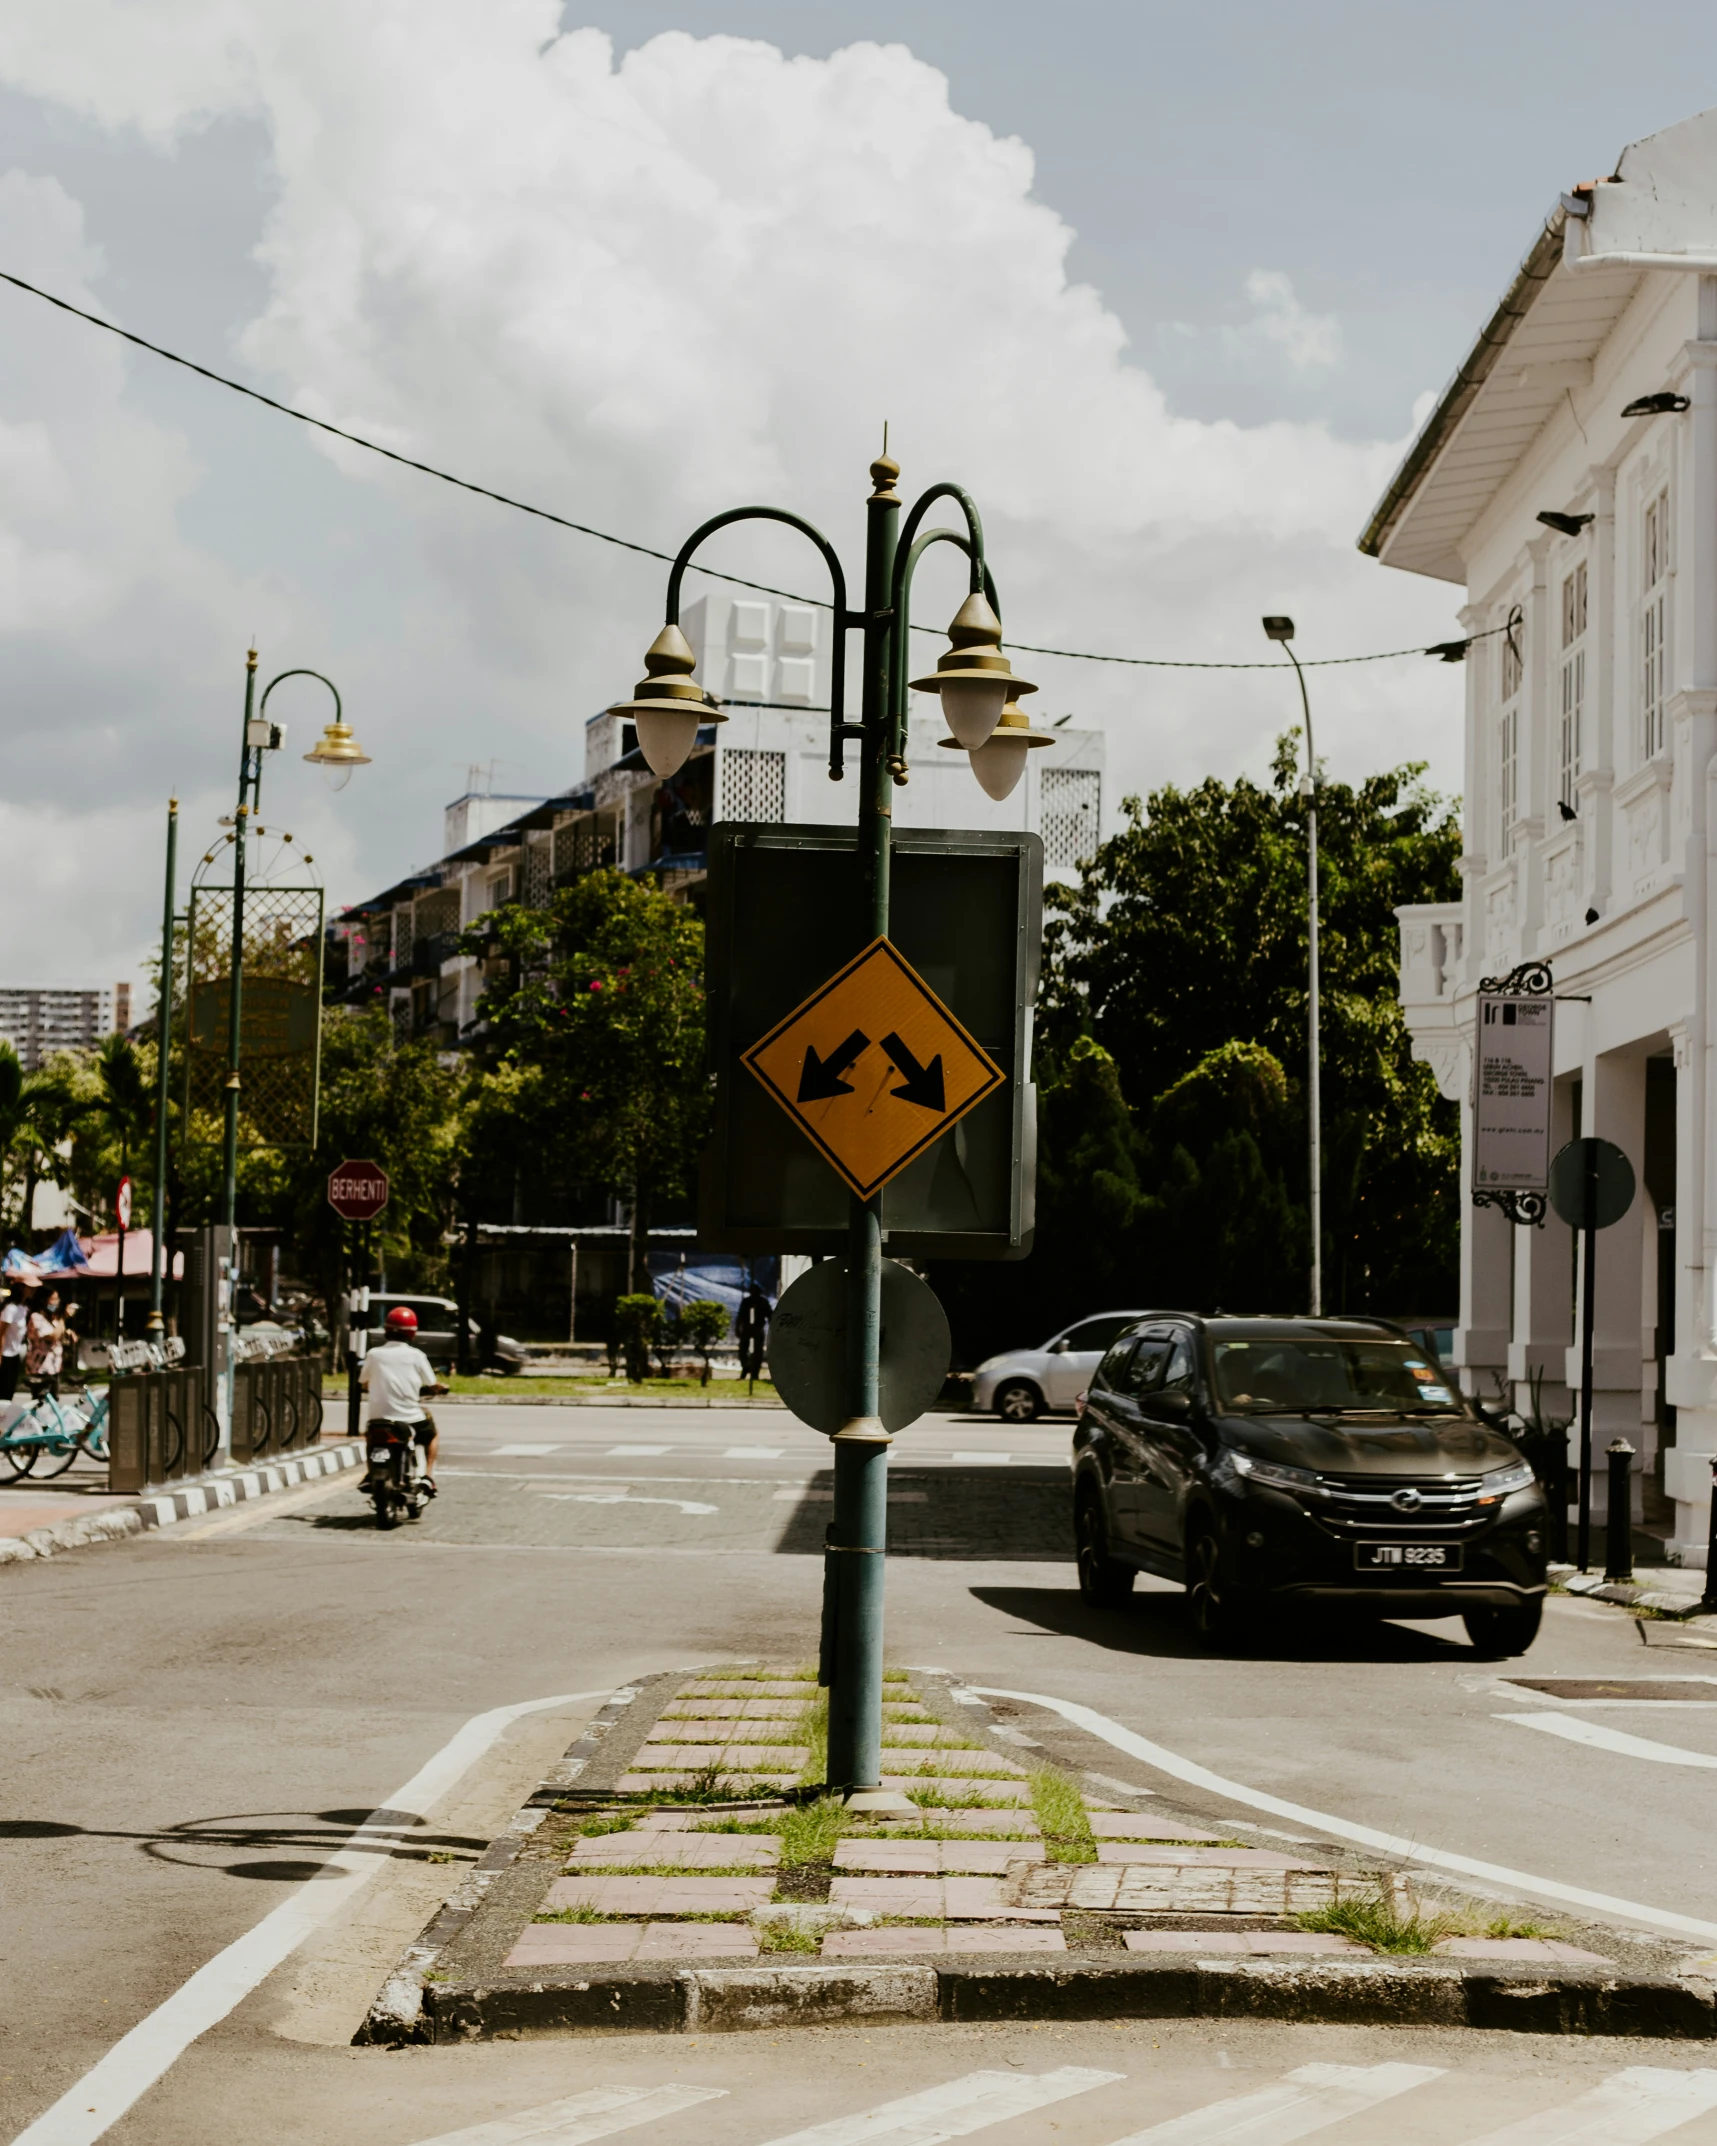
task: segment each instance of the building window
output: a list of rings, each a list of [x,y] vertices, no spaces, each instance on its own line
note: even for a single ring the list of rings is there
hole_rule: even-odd
[[[1075,866],[1094,855],[1099,837],[1101,775],[1095,770],[1048,768],[1040,776],[1040,827],[1047,866]]]
[[[1644,759],[1654,758],[1664,750],[1665,714],[1667,601],[1670,560],[1669,497],[1664,489],[1646,506],[1643,535],[1643,573],[1644,595],[1641,630],[1642,746]]]
[[[1503,709],[1499,726],[1499,804],[1502,831],[1505,839],[1511,832],[1518,816],[1518,704]]]
[[[486,892],[485,908],[493,911],[513,899],[513,875],[509,869],[488,881]]]
[[[1586,657],[1584,645],[1588,605],[1588,566],[1582,560],[1564,580],[1562,596],[1562,649],[1559,751],[1559,796],[1572,810],[1581,766]]]
[[[1519,813],[1518,782],[1519,698],[1524,677],[1523,618],[1519,605],[1512,608],[1506,620],[1501,652],[1501,696],[1503,703],[1498,729],[1498,793],[1500,834],[1505,843],[1509,837]]]
[[[721,753],[719,821],[783,822],[785,818],[785,752],[730,748]]]

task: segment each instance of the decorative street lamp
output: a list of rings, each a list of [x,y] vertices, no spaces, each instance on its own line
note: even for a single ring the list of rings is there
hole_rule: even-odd
[[[247,652],[239,789],[233,831],[233,876],[231,946],[228,1004],[228,1073],[225,1088],[222,1219],[229,1231],[236,1227],[237,1155],[240,1079],[247,826],[259,809],[264,754],[283,747],[285,728],[266,719],[267,698],[287,679],[304,675],[325,685],[334,699],[335,715],[304,760],[333,772],[341,789],[355,767],[370,764],[344,720],[339,692],[325,676],[301,667],[277,673],[255,702],[256,649]]]
[[[1306,768],[1298,791],[1306,806],[1308,853],[1308,933],[1309,961],[1308,1038],[1309,1186],[1311,1253],[1311,1314],[1321,1318],[1323,1307],[1321,1218],[1321,1119],[1319,973],[1319,879],[1316,792],[1316,766],[1309,701],[1304,674],[1291,645],[1295,630],[1291,617],[1266,616],[1261,622],[1268,638],[1280,644],[1295,670],[1302,702],[1306,740]]]
[[[974,772],[990,796],[1005,797],[1017,784],[1030,746],[1050,741],[1029,728],[1014,702],[1034,687],[1014,675],[1001,647],[1001,626],[977,508],[964,490],[946,481],[929,487],[901,520],[897,464],[885,454],[870,465],[863,608],[848,610],[846,577],[835,549],[812,524],[784,510],[752,506],[721,513],[695,531],[675,557],[668,580],[665,624],[646,657],[646,678],[611,712],[635,723],[640,750],[654,772],[666,780],[686,761],[700,726],[725,720],[714,696],[696,681],[694,655],[679,626],[682,582],[689,563],[706,538],[734,523],[765,519],[796,529],[817,548],[831,576],[833,601],[829,746],[829,778],[842,780],[848,741],[859,747],[858,862],[862,894],[860,948],[889,932],[892,785],[906,782],[909,592],[918,561],[936,542],[952,543],[969,557],[971,590],[949,629],[949,646],[933,675],[912,682],[913,690],[938,693],[952,736],[940,742],[969,753]],[[835,1480],[824,1619],[835,1631],[828,1751],[828,1784],[856,1796],[880,1790],[886,1476],[889,1436],[879,1418],[882,1257],[881,1197],[852,1197],[849,1212],[846,1396],[843,1423],[834,1436]],[[861,719],[848,722],[845,710],[845,635],[850,628],[864,634]],[[966,529],[919,529],[931,505],[945,498],[957,503]]]

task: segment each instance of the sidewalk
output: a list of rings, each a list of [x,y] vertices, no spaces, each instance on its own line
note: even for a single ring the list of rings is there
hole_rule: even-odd
[[[101,1487],[105,1471],[74,1474],[38,1486],[27,1480],[0,1490],[0,1565],[50,1557],[91,1543],[115,1540],[202,1515],[358,1467],[364,1460],[362,1441],[339,1439],[247,1467],[216,1470],[196,1479],[137,1494],[111,1494]]]

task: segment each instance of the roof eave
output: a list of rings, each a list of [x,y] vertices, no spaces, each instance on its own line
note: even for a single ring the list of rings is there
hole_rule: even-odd
[[[1562,263],[1566,210],[1559,204],[1552,212],[1509,287],[1409,449],[1359,539],[1357,548],[1368,556],[1379,557],[1416,490],[1454,434],[1543,287]]]

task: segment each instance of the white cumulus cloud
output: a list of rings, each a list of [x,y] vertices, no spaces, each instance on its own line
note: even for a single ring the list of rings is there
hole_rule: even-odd
[[[1360,561],[1352,542],[1401,445],[1342,442],[1314,423],[1205,423],[1176,415],[1095,290],[1068,279],[1069,227],[1035,193],[1030,149],[951,109],[945,78],[900,46],[860,44],[815,61],[731,37],[660,36],[618,61],[602,33],[560,29],[558,0],[178,0],[143,11],[117,0],[14,0],[0,29],[0,80],[162,150],[214,116],[251,115],[271,140],[277,193],[258,242],[267,302],[235,327],[242,369],[302,407],[560,511],[666,548],[709,513],[749,499],[791,506],[824,524],[857,569],[865,469],[887,419],[907,490],[952,475],[979,498],[1010,633],[1056,646],[1213,659],[1266,657],[1257,615],[1293,610],[1305,656],[1411,644],[1447,633],[1454,594]],[[0,631],[57,638],[65,677],[102,606],[146,605],[187,627],[166,673],[207,669],[188,619],[217,600],[226,634],[253,593],[370,693],[365,742],[398,773],[368,790],[362,835],[331,838],[347,900],[432,853],[449,758],[504,754],[529,787],[560,787],[579,772],[581,718],[629,683],[659,613],[660,571],[324,443],[350,505],[325,532],[342,595],[319,595],[312,567],[259,552],[210,562],[180,530],[198,466],[183,442],[126,411],[124,358],[93,336],[80,372],[8,385],[1,411]],[[1291,687],[1240,673],[1138,672],[1030,658],[1045,710],[1102,719],[1126,787],[1256,766],[1297,709]],[[1320,742],[1337,774],[1424,755],[1455,775],[1458,684],[1431,665],[1319,673]],[[1334,362],[1338,326],[1303,309],[1281,272],[1251,277],[1248,335],[1292,371]],[[38,175],[7,180],[0,232],[34,216],[60,239],[42,279],[102,296],[100,264],[78,253],[75,204]],[[773,535],[733,538],[723,561],[817,592],[815,558]],[[958,593],[943,567],[926,571],[918,617],[940,625]],[[225,706],[208,714],[210,750],[227,751]]]

